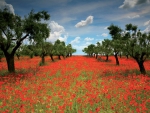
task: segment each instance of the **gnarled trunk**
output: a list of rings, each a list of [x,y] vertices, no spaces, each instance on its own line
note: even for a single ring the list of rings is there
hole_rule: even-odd
[[[62,54],[62,56],[65,60],[65,55]]]
[[[7,63],[7,67],[9,72],[12,73],[16,72],[15,71],[14,57],[14,54],[5,54],[6,59]]]
[[[45,55],[43,55],[41,56],[42,60],[42,62],[41,60],[42,64],[45,64]]]
[[[69,57],[69,53],[67,53],[66,58]]]
[[[141,74],[145,75],[146,73],[146,71],[144,66],[144,62],[145,61],[141,60],[136,59],[137,62],[140,69]]]
[[[2,61],[2,57],[0,55],[0,63]]]
[[[96,54],[96,60],[98,58],[98,54]]]
[[[54,61],[53,56],[54,55],[50,55],[51,60]]]
[[[128,54],[126,54],[126,58],[128,59]]]
[[[106,60],[105,60],[107,63],[108,59],[108,54],[106,54]]]
[[[146,72],[144,65],[144,61],[146,60],[146,56],[147,57],[145,52],[141,53],[143,54],[136,53],[138,54],[134,54],[136,55],[133,57],[136,61],[138,64],[141,74],[144,74],[145,76]]]
[[[119,65],[118,54],[113,55],[115,56],[116,61],[116,65]]]
[[[58,54],[58,59],[61,60],[60,54],[59,56]]]

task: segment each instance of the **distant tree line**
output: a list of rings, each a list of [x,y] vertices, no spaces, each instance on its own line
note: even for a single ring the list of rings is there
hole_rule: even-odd
[[[58,56],[58,59],[61,60],[61,55],[64,58],[71,57],[74,52],[76,52],[76,49],[73,49],[71,44],[66,45],[64,41],[60,41],[59,39],[54,42],[55,43],[49,42],[45,42],[47,41],[43,42],[33,43],[28,45],[24,45],[22,44],[16,52],[15,54],[19,60],[20,58],[20,56],[30,56],[28,57],[33,58],[35,56],[40,56],[41,58],[41,63],[44,64],[45,64],[45,56],[49,56],[52,62],[53,60],[54,62],[54,58],[52,57],[57,56]]]
[[[119,65],[119,61],[118,56],[120,56],[124,55],[128,58],[129,56],[133,58],[137,63],[139,67],[141,74],[146,74],[146,69],[145,71],[144,63],[149,56],[150,54],[150,33],[143,33],[139,30],[137,30],[138,28],[137,26],[130,23],[130,24],[125,25],[125,30],[123,30],[119,27],[115,25],[111,24],[108,28],[110,36],[111,34],[112,39],[104,39],[100,44],[98,41],[96,45],[92,44],[91,44],[82,50],[82,51],[86,53],[90,56],[96,55],[96,57],[97,59],[99,54],[107,56],[106,57],[106,61],[108,61],[109,57],[109,55],[114,55],[116,61],[116,65]]]

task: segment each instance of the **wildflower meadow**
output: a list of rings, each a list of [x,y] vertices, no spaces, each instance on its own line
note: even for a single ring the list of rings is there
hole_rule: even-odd
[[[144,75],[140,74],[139,68],[136,62],[131,58],[127,59],[126,57],[119,58],[120,64],[119,66],[116,66],[114,56],[110,56],[108,63],[102,60],[98,60],[92,57],[82,56],[74,56],[52,62],[48,56],[46,58],[46,64],[42,66],[38,65],[41,59],[42,58],[38,57],[31,58],[23,56],[19,59],[15,58],[16,73],[11,73],[11,74],[7,72],[7,63],[4,57],[0,63],[0,113],[150,113],[150,60],[145,61],[144,65],[148,74]]]

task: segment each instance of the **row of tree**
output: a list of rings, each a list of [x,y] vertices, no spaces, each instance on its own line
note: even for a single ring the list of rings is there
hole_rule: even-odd
[[[72,56],[73,53],[76,52],[76,49],[73,49],[71,44],[66,45],[64,41],[60,41],[59,39],[55,41],[54,44],[50,42],[39,42],[35,44],[25,45],[20,46],[20,48],[15,52],[17,53],[15,53],[18,58],[18,60],[21,55],[26,56],[30,56],[28,57],[33,58],[33,56],[40,56],[41,58],[41,63],[44,64],[45,62],[45,56],[50,56],[51,60],[54,61],[53,55],[54,56],[58,56],[59,61],[61,58],[61,56],[64,58]]]
[[[125,30],[123,30],[119,27],[113,24],[108,27],[109,33],[111,35],[112,39],[104,39],[101,44],[98,41],[96,45],[92,44],[91,44],[87,47],[83,49],[83,52],[87,53],[90,57],[91,56],[94,54],[95,54],[97,59],[98,55],[98,54],[102,54],[106,56],[106,61],[108,61],[108,57],[113,54],[115,58],[116,62],[116,65],[119,65],[119,62],[118,55],[126,55],[126,57],[130,56],[135,59],[135,60],[138,64],[141,74],[146,74],[146,69],[145,71],[144,63],[149,56],[150,54],[150,33],[143,33],[139,30],[136,29],[138,28],[137,26],[130,23],[125,26]]]
[[[17,15],[15,15],[11,13],[6,9],[3,10],[0,10],[0,56],[0,60],[3,55],[5,56],[7,63],[8,71],[12,73],[13,72],[15,72],[14,58],[15,54],[16,54],[18,58],[22,52],[30,54],[31,58],[34,55],[40,55],[42,59],[42,63],[46,62],[45,61],[45,56],[48,55],[51,57],[52,61],[54,61],[53,56],[54,55],[58,55],[59,59],[60,59],[61,54],[64,57],[73,55],[71,54],[76,51],[76,50],[72,48],[71,44],[70,44],[66,46],[64,42],[59,41],[61,40],[57,40],[54,44],[47,42],[46,41],[50,34],[50,29],[47,22],[46,21],[50,19],[50,15],[45,11],[41,11],[36,13],[32,10],[28,15],[23,18]],[[25,39],[29,41],[31,45],[27,45],[21,46],[23,43],[23,42]]]

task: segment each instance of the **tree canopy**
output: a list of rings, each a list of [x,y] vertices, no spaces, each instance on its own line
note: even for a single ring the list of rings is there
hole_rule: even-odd
[[[0,48],[3,52],[6,58],[9,72],[15,72],[14,59],[14,55],[16,51],[21,45],[23,42],[23,40],[28,39],[29,41],[33,41],[37,42],[42,41],[47,38],[48,38],[50,32],[50,28],[49,28],[47,23],[41,21],[46,21],[50,19],[50,15],[45,11],[41,11],[36,13],[32,10],[28,15],[23,18],[17,15],[14,15],[11,13],[6,9],[2,10],[4,11],[0,10]]]

